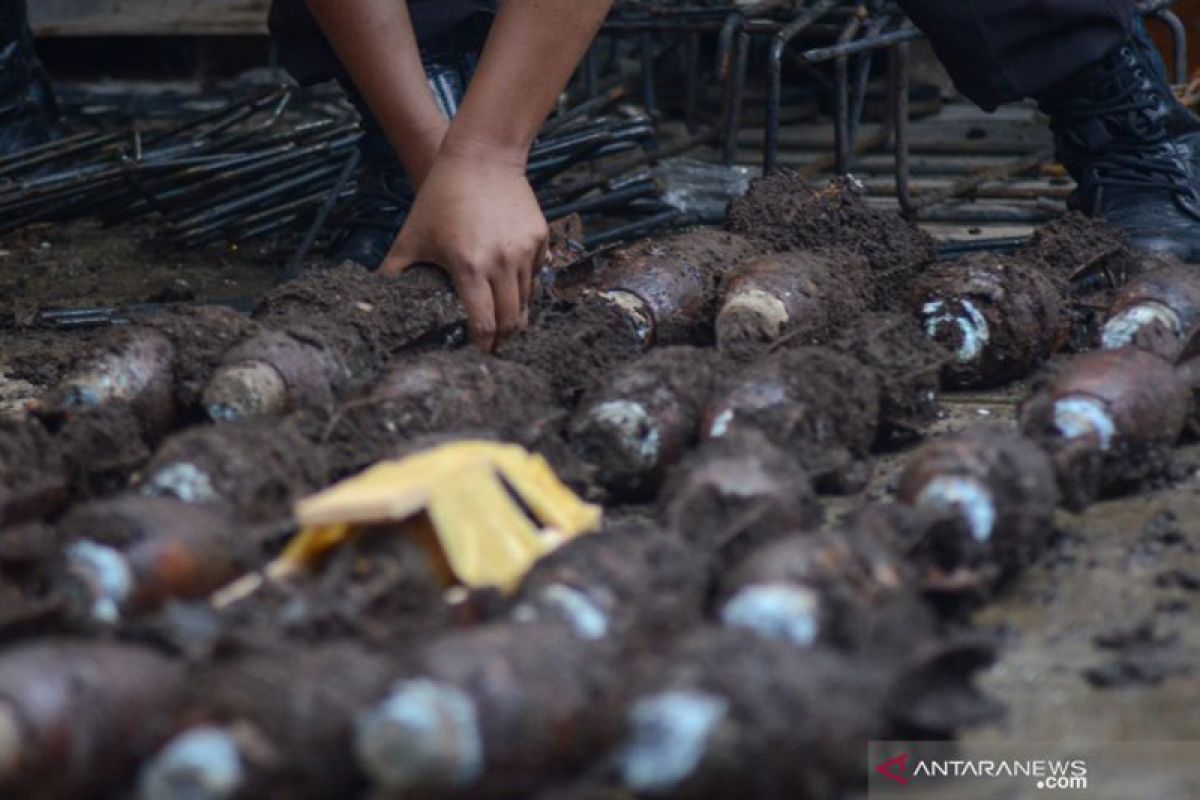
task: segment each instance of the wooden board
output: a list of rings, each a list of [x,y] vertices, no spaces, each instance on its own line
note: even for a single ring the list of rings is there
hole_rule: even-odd
[[[206,35],[258,35],[266,33],[266,18],[270,0],[34,0],[30,5],[31,24],[37,36],[54,37],[125,35],[137,36]]]

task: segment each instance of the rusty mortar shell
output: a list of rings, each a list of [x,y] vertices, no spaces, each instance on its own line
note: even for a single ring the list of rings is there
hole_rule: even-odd
[[[1200,325],[1200,277],[1192,265],[1172,264],[1139,275],[1121,290],[1110,308],[1101,332],[1101,344],[1106,349],[1115,349],[1133,344],[1140,333],[1152,326],[1159,326],[1176,338],[1183,339]]]
[[[181,665],[144,647],[100,642],[46,640],[0,651],[0,789],[6,797],[29,796],[64,798],[93,797],[123,780],[139,758],[154,749],[166,735],[184,679]]]
[[[200,800],[255,800],[261,797],[318,798],[340,796],[362,781],[350,742],[356,717],[384,698],[400,671],[391,659],[347,640],[299,645],[263,642],[261,647],[198,664],[190,674],[186,695],[171,740],[164,743],[142,767],[139,784],[142,800],[188,797]]]
[[[326,348],[287,331],[264,331],[232,348],[223,359],[223,363],[203,391],[202,402],[208,416],[214,420],[230,420],[284,413],[295,408],[333,405],[340,386],[346,381],[347,369],[341,358]]]
[[[880,375],[851,356],[817,345],[776,351],[719,382],[701,417],[701,440],[717,440],[745,430],[755,430],[788,451],[809,474],[820,490],[843,493],[860,489],[869,476],[870,466],[865,460],[879,432],[882,393]]]
[[[1172,445],[1179,439],[1186,425],[1192,402],[1191,388],[1174,366],[1153,353],[1135,348],[1128,347],[1085,354],[1069,361],[1055,374],[1038,397],[1033,398],[1022,410],[1022,427],[1033,436],[1047,431],[1060,440],[1086,441],[1097,450],[1107,452],[1119,445]]]
[[[522,623],[558,622],[567,624],[579,638],[589,641],[611,640],[635,653],[645,644],[654,645],[673,632],[685,630],[700,622],[709,584],[705,557],[693,547],[648,520],[610,522],[603,531],[587,537],[579,537],[539,560],[524,578],[514,598],[510,619]]]
[[[911,645],[917,634],[925,631],[921,603],[908,579],[908,571],[892,544],[875,533],[870,521],[860,515],[832,530],[792,534],[759,548],[734,569],[721,577],[718,604],[720,621],[727,627],[746,628],[765,638],[779,640],[804,649],[821,643],[854,653],[893,644],[881,630],[891,618],[903,617],[906,645]]]
[[[237,545],[230,533],[232,522],[224,515],[210,509],[166,498],[133,495],[76,507],[59,526],[65,534],[79,537],[66,548],[66,569],[73,585],[82,591],[89,619],[102,624],[115,624],[126,614],[153,610],[171,599],[190,599],[205,596],[229,582],[241,572],[236,557]]]
[[[615,686],[610,647],[581,640],[566,625],[503,622],[445,636],[413,653],[413,668],[387,698],[359,717],[353,744],[360,768],[383,790],[426,797],[457,796],[468,790],[481,796],[522,796],[518,786],[530,791],[558,770],[566,771],[590,757],[608,734]]]
[[[1053,528],[1053,514],[1059,500],[1053,462],[1037,444],[1015,433],[979,427],[931,441],[916,452],[901,474],[896,497],[904,504],[952,516],[968,541],[954,545],[953,552],[979,552],[1008,569],[1018,568],[1040,553]]]
[[[1062,296],[1055,284],[1038,269],[1019,260],[988,254],[977,254],[924,273],[918,280],[912,295],[913,308],[927,335],[951,352],[953,358],[943,371],[944,380],[955,386],[974,387],[993,385],[1026,375],[1050,355],[1062,332],[1061,312]]]
[[[709,442],[691,453],[672,471],[659,496],[658,516],[663,525],[690,543],[728,563],[737,561],[745,548],[796,530],[807,530],[820,522],[823,512],[808,475],[788,454],[756,431],[738,431],[728,437]]]
[[[561,620],[567,623],[579,638],[594,641],[603,640],[609,635],[613,623],[610,610],[605,603],[584,588],[573,586],[563,582],[558,582],[536,587],[530,596],[514,607],[510,616],[514,622],[531,623],[549,619]]]
[[[736,796],[749,784],[760,797],[825,797],[834,778],[840,786],[849,763],[838,747],[825,744],[830,737],[840,742],[870,739],[883,728],[881,702],[887,687],[886,665],[862,663],[821,646],[800,648],[735,628],[700,628],[674,647],[669,658],[641,680],[625,713],[625,734],[615,754],[616,772],[625,789],[637,794],[711,800]]]
[[[769,344],[789,334],[806,341],[823,339],[835,324],[841,324],[866,311],[869,267],[861,256],[835,251],[795,251],[771,255],[743,263],[726,277],[720,311],[716,318],[716,335],[718,346],[723,350],[735,349],[739,346]]]
[[[571,441],[583,458],[597,469],[597,480],[611,490],[636,497],[652,496],[660,484],[668,467],[677,462],[683,453],[697,438],[701,407],[711,389],[714,367],[708,352],[693,348],[678,347],[658,349],[618,369],[601,385],[585,396],[570,426]]]
[[[116,402],[129,403],[138,413],[147,430],[157,433],[166,432],[175,417],[173,374],[175,354],[174,346],[164,334],[149,328],[136,328],[123,332],[114,346],[93,356],[67,377],[51,395],[47,406],[66,410],[93,407]]]
[[[755,246],[741,236],[708,229],[702,229],[652,241],[643,241],[617,252],[598,276],[592,288],[599,295],[619,308],[631,321],[645,344],[688,344],[710,334],[717,292],[722,275],[755,252]]]

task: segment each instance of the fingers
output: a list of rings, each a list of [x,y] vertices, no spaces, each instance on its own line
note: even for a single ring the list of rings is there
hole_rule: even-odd
[[[495,300],[492,286],[481,271],[474,269],[460,269],[452,269],[456,291],[467,312],[468,318],[468,330],[471,342],[485,352],[491,352],[495,349],[497,328]]]
[[[522,326],[524,304],[521,292],[521,261],[513,261],[508,268],[498,270],[491,278],[491,286],[494,298],[498,341],[506,340]],[[528,264],[528,258],[523,263]]]

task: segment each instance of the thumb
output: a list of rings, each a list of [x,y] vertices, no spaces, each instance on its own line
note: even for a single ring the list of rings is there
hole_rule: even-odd
[[[411,237],[406,236],[403,230],[397,237],[390,250],[380,267],[379,273],[387,277],[396,277],[413,265],[423,260],[418,248],[412,243]]]

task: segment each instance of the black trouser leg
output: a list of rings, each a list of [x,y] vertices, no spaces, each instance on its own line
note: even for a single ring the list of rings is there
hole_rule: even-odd
[[[962,93],[989,111],[1006,102],[1035,96],[1102,58],[1129,35],[1134,15],[1134,0],[897,0],[928,37]]]
[[[47,141],[57,134],[58,110],[49,81],[35,53],[32,33],[29,29],[26,0],[0,0],[0,155],[14,153]]]

